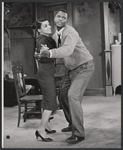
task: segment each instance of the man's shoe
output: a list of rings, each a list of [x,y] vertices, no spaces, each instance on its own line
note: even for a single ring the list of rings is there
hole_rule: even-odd
[[[72,136],[66,139],[65,141],[67,142],[74,138],[74,137],[73,133]]]
[[[72,131],[72,127],[70,126],[67,127],[62,129],[61,131],[64,132],[68,132]]]
[[[66,138],[66,142],[70,143],[71,144],[76,144],[84,140],[86,138],[84,137],[79,137],[75,135],[73,135],[67,139]]]

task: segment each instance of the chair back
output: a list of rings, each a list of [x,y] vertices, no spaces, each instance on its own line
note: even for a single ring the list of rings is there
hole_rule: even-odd
[[[21,98],[19,97],[22,97],[26,95],[26,90],[24,77],[23,70],[23,66],[21,65],[18,66],[14,65],[13,64],[12,68],[14,80],[15,87],[18,100]]]

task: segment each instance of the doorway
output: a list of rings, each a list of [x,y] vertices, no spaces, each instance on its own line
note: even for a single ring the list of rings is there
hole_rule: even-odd
[[[72,13],[72,3],[68,2],[70,3],[62,2],[64,3],[53,2],[55,3],[40,3],[38,4],[37,2],[37,10],[38,14],[37,15],[37,19],[42,18],[43,18],[43,17],[48,19],[51,25],[52,29],[52,36],[56,30],[54,23],[54,18],[56,11],[58,11],[60,9],[64,9],[68,11],[70,15],[69,14],[69,19],[68,24],[71,25],[72,25],[72,19],[71,15],[72,17],[71,11]]]
[[[60,9],[64,9],[68,11],[69,12],[71,11],[70,8],[71,3],[42,3],[38,4],[37,2],[37,10],[38,14],[37,15],[37,19],[40,18],[47,18],[50,23],[50,24],[52,28],[52,32],[51,36],[55,33],[56,29],[54,22],[54,18],[56,11],[58,11]],[[67,68],[65,66],[62,58],[57,58],[56,61],[56,76],[64,76],[66,72]],[[70,17],[69,20],[71,20]],[[70,22],[69,23],[70,25]]]
[[[61,3],[55,2],[57,3],[37,3],[37,11],[38,13],[37,18],[43,17],[47,17],[49,20],[52,27],[53,34],[55,31],[54,21],[54,17],[55,11],[56,11],[61,8],[65,9],[68,11],[69,15],[69,20],[68,25],[70,25],[74,27],[78,32],[81,38],[85,45],[92,55],[94,59],[95,65],[95,71],[87,87],[86,91],[87,95],[105,95],[105,77],[104,79],[105,71],[104,61],[103,46],[103,40],[104,40],[102,36],[103,35],[102,26],[102,20],[101,18],[103,10],[101,9],[102,3],[98,2],[86,2],[82,3],[78,2],[73,2]]]

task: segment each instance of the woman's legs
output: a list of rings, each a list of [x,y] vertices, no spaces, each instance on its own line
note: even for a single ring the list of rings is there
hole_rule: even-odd
[[[39,133],[43,136],[41,137],[47,138],[47,133],[46,135],[45,129],[47,125],[48,120],[52,112],[51,110],[44,110],[42,116],[42,117],[39,128],[38,129]]]
[[[50,131],[51,129],[47,127],[47,124],[50,116],[52,112],[52,111],[57,109],[56,94],[55,80],[54,75],[55,71],[54,67],[54,63],[43,63],[39,64],[39,69],[37,75],[37,79],[40,85],[43,97],[43,100],[42,107],[44,110],[42,114],[42,117],[40,125],[38,130],[39,132],[42,136],[42,137],[47,138],[47,133],[46,135],[45,129],[48,129]]]

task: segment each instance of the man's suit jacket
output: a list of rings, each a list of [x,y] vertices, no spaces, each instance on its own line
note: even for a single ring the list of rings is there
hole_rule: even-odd
[[[67,25],[64,29],[62,33],[61,42],[61,47],[52,49],[51,48],[52,52],[52,58],[63,58],[64,62],[66,66],[69,70],[73,70],[74,69],[80,65],[85,63],[93,59],[92,55],[90,53],[86,48],[79,35],[77,31],[72,27]],[[56,34],[53,35],[54,40],[56,40]]]

